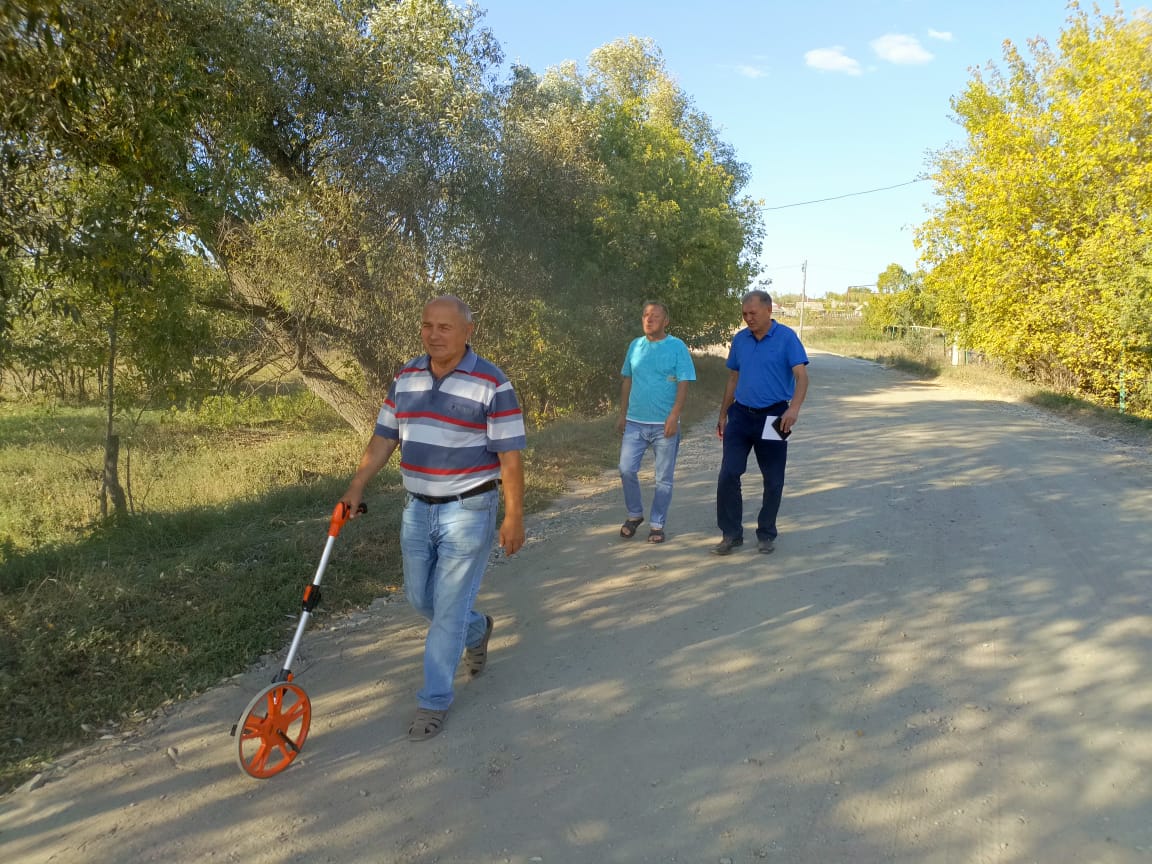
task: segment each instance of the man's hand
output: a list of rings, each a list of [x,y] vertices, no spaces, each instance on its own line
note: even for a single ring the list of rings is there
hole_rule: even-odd
[[[506,516],[499,529],[498,540],[499,546],[503,549],[504,553],[509,556],[513,555],[523,547],[525,540],[525,531],[522,517]]]
[[[626,426],[626,417],[621,416],[618,420],[615,426],[616,433],[623,436]]]
[[[355,519],[360,515],[359,511],[362,503],[363,491],[358,486],[353,486],[348,489],[340,499],[340,502],[346,504],[349,508],[350,513],[348,518]]]
[[[725,430],[727,423],[727,415],[726,412],[721,414],[717,424],[717,432],[718,438],[723,439]]]
[[[525,534],[523,515],[524,487],[523,460],[520,451],[505,451],[498,454],[501,465],[501,477],[504,495],[504,517],[498,533],[498,543],[506,555],[512,556],[524,546]]]
[[[783,432],[786,433],[790,432],[795,424],[798,420],[799,410],[798,406],[791,406],[780,416],[780,425]]]
[[[679,417],[669,416],[666,420],[664,426],[664,434],[667,439],[673,437],[679,432]]]

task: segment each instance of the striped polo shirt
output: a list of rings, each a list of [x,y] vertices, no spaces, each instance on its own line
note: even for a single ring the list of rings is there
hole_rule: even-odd
[[[405,489],[418,495],[441,496],[457,495],[500,476],[499,453],[524,449],[526,438],[522,412],[512,386],[502,370],[477,355],[469,345],[458,367],[438,381],[432,374],[428,354],[412,360],[395,376],[376,421],[375,434],[400,442],[400,467]]]

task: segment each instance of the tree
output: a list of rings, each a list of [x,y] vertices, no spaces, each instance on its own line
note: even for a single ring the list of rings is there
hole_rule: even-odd
[[[934,177],[941,203],[917,235],[929,269],[925,284],[948,328],[961,332],[963,340],[1032,379],[1069,386],[1111,401],[1117,398],[1120,359],[1143,380],[1150,372],[1146,354],[1133,359],[1132,347],[1147,344],[1152,311],[1135,275],[1147,259],[1146,223],[1152,198],[1152,163],[1145,157],[1152,145],[1152,67],[1152,21],[1145,16],[1126,21],[1121,11],[1091,20],[1073,2],[1069,20],[1054,49],[1040,39],[1031,43],[1031,63],[1010,43],[1005,46],[1005,72],[992,67],[976,75],[952,105],[967,136],[966,143],[935,153]]]
[[[213,269],[229,291],[197,300],[224,314],[248,318],[273,352],[356,429],[368,432],[390,374],[419,347],[414,321],[425,298],[449,290],[467,299],[479,313],[478,344],[499,346],[542,416],[586,403],[614,373],[614,357],[643,300],[656,295],[674,307],[677,331],[696,344],[715,339],[734,319],[732,300],[752,271],[761,232],[757,209],[738,194],[747,172],[669,78],[653,45],[634,40],[614,44],[594,55],[588,76],[567,69],[541,77],[520,69],[503,88],[492,79],[499,52],[476,7],[435,0],[317,4],[300,0],[106,0],[28,0],[5,7],[6,58],[0,81],[20,94],[3,112],[7,165],[33,165],[35,177],[97,175],[125,186],[149,215],[147,230],[125,216],[92,223],[93,208],[62,193],[38,200],[33,174],[7,171],[0,183],[23,196],[16,217],[0,233],[0,275],[8,286],[4,309],[17,312],[35,290],[55,295],[92,277],[67,250],[80,247],[69,233],[86,227],[110,249],[112,231],[132,228],[125,241],[183,251],[164,272],[177,285],[196,264]],[[132,265],[118,297],[121,316],[148,302],[149,281],[133,276]]]
[[[879,330],[896,330],[901,332],[913,326],[928,327],[936,326],[937,322],[933,298],[925,293],[923,274],[919,272],[911,273],[893,262],[877,278],[877,294],[869,298],[864,310],[864,320],[867,325]]]

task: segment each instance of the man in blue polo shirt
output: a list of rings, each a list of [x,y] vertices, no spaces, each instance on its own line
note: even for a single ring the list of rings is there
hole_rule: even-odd
[[[423,309],[421,335],[426,354],[407,363],[394,378],[352,482],[342,499],[355,515],[369,480],[385,465],[398,446],[406,500],[401,523],[401,546],[405,589],[408,600],[430,623],[425,645],[423,686],[417,695],[417,711],[408,731],[409,740],[424,741],[440,733],[453,698],[453,680],[463,652],[467,672],[474,677],[484,670],[494,619],[473,609],[494,540],[501,483],[504,490],[505,515],[497,539],[506,554],[515,554],[524,544],[522,451],[526,444],[523,416],[511,384],[499,368],[475,354],[468,343],[473,330],[471,309],[460,299],[445,295],[429,302]]]
[[[693,360],[684,342],[666,332],[670,319],[667,307],[657,302],[648,302],[642,310],[642,327],[644,335],[633,340],[627,351],[622,368],[621,413],[616,429],[622,436],[619,470],[622,481],[627,517],[620,529],[621,538],[632,538],[645,517],[638,474],[643,456],[650,447],[654,451],[655,487],[650,514],[649,543],[660,543],[665,541],[665,523],[672,495],[674,472],[680,438],[680,416],[686,399],[688,383],[696,380]]]
[[[717,483],[717,522],[723,538],[711,553],[726,556],[743,544],[741,475],[746,471],[749,452],[754,450],[763,480],[763,495],[756,528],[759,552],[772,553],[778,532],[776,522],[783,491],[788,444],[786,440],[796,422],[808,389],[807,354],[794,330],[772,319],[772,299],[768,293],[754,289],[743,296],[742,313],[746,327],[734,336],[726,365],[730,371],[721,406],[717,430],[723,442],[722,462]]]

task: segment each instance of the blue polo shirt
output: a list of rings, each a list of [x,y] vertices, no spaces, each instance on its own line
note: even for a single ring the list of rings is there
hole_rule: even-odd
[[[521,450],[527,445],[523,416],[511,383],[499,368],[480,357],[469,346],[458,367],[438,381],[432,373],[428,354],[411,360],[395,377],[376,421],[375,434],[400,442],[400,469],[406,491],[431,496],[457,495],[500,476],[499,452]]]
[[[628,348],[621,371],[621,376],[633,378],[625,418],[637,423],[664,424],[675,403],[678,385],[682,381],[696,381],[696,374],[691,355],[683,341],[671,335],[667,335],[662,339],[653,341],[644,336],[636,338]]]
[[[765,408],[779,402],[790,401],[795,392],[795,377],[792,370],[796,365],[807,365],[809,360],[805,350],[796,333],[789,327],[773,320],[763,339],[757,339],[748,328],[739,331],[733,339],[726,364],[729,369],[739,372],[734,400],[750,408]]]

